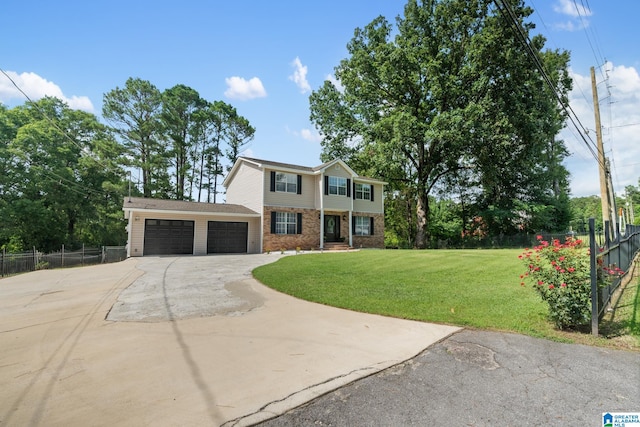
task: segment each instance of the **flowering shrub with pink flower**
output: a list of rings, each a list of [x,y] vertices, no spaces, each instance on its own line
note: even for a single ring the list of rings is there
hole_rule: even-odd
[[[529,281],[541,297],[549,305],[549,316],[558,329],[567,329],[574,328],[589,324],[591,317],[591,288],[589,251],[580,239],[567,238],[563,244],[556,238],[550,243],[541,236],[536,236],[539,244],[532,249],[526,249],[519,257],[527,267],[527,271],[521,276],[521,285],[525,286],[525,281]],[[609,275],[624,273],[616,268],[602,268],[601,263],[603,259],[599,258],[599,282],[606,280]]]

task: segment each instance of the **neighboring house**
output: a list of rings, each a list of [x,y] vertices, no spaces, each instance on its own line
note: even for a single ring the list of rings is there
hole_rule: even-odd
[[[129,221],[129,256],[155,254],[184,253],[202,254],[209,253],[257,253],[274,250],[299,248],[305,250],[323,248],[335,242],[358,248],[384,248],[384,181],[359,176],[341,160],[334,160],[316,167],[308,167],[242,157],[236,162],[223,183],[226,188],[226,204],[214,204],[137,198],[125,199],[124,209]]]

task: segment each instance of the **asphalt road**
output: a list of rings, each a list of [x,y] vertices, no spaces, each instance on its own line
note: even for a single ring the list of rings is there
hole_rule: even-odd
[[[513,334],[464,330],[430,347],[413,359],[347,385],[273,419],[259,424],[263,427],[300,426],[547,426],[602,426],[602,413],[607,412],[640,412],[640,353],[560,343]]]

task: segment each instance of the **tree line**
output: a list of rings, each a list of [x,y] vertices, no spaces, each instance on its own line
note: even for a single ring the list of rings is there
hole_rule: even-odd
[[[311,119],[322,134],[322,160],[341,157],[360,173],[389,181],[386,231],[418,248],[429,247],[439,234],[435,220],[441,207],[434,200],[451,200],[462,234],[486,233],[505,234],[542,229],[555,230],[567,229],[570,221],[568,172],[561,162],[568,154],[564,142],[556,137],[565,124],[566,114],[561,105],[567,104],[572,82],[568,70],[569,52],[544,49],[545,40],[541,35],[529,36],[534,25],[526,19],[534,11],[519,0],[409,0],[395,26],[382,16],[356,31],[347,46],[348,54],[335,68],[335,81],[327,81],[310,96]]]
[[[535,26],[527,20],[533,11],[520,0],[408,0],[403,16],[397,17],[395,26],[381,16],[363,28],[357,28],[347,46],[348,56],[335,67],[335,80],[327,81],[309,96],[311,119],[323,137],[321,161],[342,158],[358,173],[387,181],[385,200],[385,232],[389,245],[421,248],[435,246],[439,240],[474,239],[525,232],[581,230],[586,219],[599,209],[599,198],[569,199],[569,174],[562,162],[569,153],[558,135],[567,118],[563,108],[572,85],[568,70],[570,55],[567,51],[545,49],[545,38],[529,34]],[[129,177],[140,175],[141,182],[132,188],[132,194],[146,197],[219,202],[218,185],[256,131],[230,104],[202,99],[195,89],[179,84],[162,92],[149,81],[131,77],[125,84],[104,94],[101,123],[94,114],[73,110],[56,98],[45,98],[10,109],[0,104],[0,247],[12,251],[36,248],[46,251],[64,245],[121,245],[127,241],[121,203],[128,192]],[[640,206],[640,190],[630,185],[626,192],[635,207]]]
[[[58,249],[62,245],[74,247],[82,243],[89,245],[123,245],[127,240],[122,210],[123,199],[130,191],[130,179],[140,173],[142,182],[131,188],[131,194],[147,197],[213,202],[220,201],[218,188],[222,177],[235,161],[243,148],[253,138],[255,131],[247,119],[238,114],[234,107],[221,101],[210,102],[200,97],[196,90],[179,84],[162,92],[147,80],[129,78],[122,89],[118,87],[104,94],[102,115],[108,124],[101,123],[94,114],[71,109],[62,100],[47,97],[12,108],[0,104],[0,221],[0,247],[10,251],[30,250],[33,246],[42,251]]]

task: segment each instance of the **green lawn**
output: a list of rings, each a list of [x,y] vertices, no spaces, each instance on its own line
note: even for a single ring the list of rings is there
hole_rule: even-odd
[[[526,270],[518,258],[522,250],[364,250],[354,252],[305,254],[283,258],[276,262],[254,269],[253,274],[258,280],[275,289],[302,299],[353,310],[408,319],[486,329],[507,331],[571,342],[575,341],[606,345],[606,340],[592,338],[587,334],[574,334],[556,331],[546,318],[547,308],[530,286],[520,286],[520,275]]]

